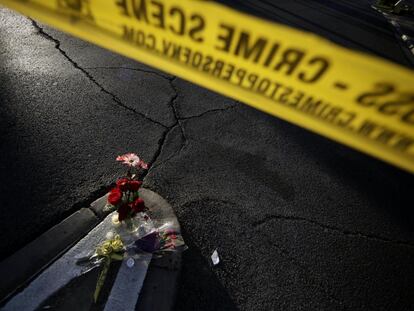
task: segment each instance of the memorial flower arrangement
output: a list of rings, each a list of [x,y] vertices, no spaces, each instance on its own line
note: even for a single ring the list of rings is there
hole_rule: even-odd
[[[145,162],[137,155],[133,153],[127,153],[116,158],[117,161],[126,166],[127,170],[125,175],[117,180],[114,186],[109,192],[104,210],[111,213],[108,225],[112,226],[105,239],[92,251],[90,255],[78,259],[78,264],[91,268],[92,267],[100,266],[101,270],[97,282],[94,295],[94,301],[97,302],[102,288],[104,286],[106,277],[113,261],[124,261],[129,268],[133,267],[135,260],[139,260],[139,254],[144,253],[158,254],[158,256],[173,251],[173,252],[185,250],[186,246],[177,227],[174,223],[167,219],[153,221],[150,216],[150,211],[145,205],[144,200],[140,197],[139,193],[142,183],[138,178],[142,170],[147,170],[149,165]]]
[[[116,225],[119,222],[125,222],[130,229],[132,225],[132,219],[139,213],[147,210],[143,199],[139,197],[138,192],[143,182],[136,179],[137,175],[134,170],[138,171],[142,169],[148,169],[148,164],[143,161],[139,156],[133,153],[127,153],[116,158],[116,160],[127,166],[128,168],[126,175],[116,181],[116,186],[110,190],[107,201],[107,205],[106,207],[108,211],[117,211],[117,215],[113,215],[113,221]]]

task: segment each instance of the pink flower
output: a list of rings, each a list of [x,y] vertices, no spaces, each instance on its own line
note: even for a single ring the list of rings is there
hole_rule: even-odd
[[[138,157],[139,156],[133,153],[128,153],[117,157],[116,160],[116,161],[123,162],[121,163],[127,165],[130,167],[140,167],[144,169],[148,169],[148,164],[146,163]]]
[[[144,169],[148,169],[148,164],[141,160],[139,166]]]
[[[140,159],[136,154],[132,153],[128,153],[117,157],[116,160],[117,161],[124,162],[122,163],[131,167],[135,167],[138,166],[141,160]]]

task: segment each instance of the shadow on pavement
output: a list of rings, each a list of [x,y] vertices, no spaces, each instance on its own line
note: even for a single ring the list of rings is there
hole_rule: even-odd
[[[106,302],[116,278],[121,262],[113,262],[107,276],[103,287],[99,296],[98,302],[95,304],[93,301],[93,297],[100,269],[95,269],[74,279],[64,287],[48,299],[37,309],[38,311],[45,310],[49,310],[70,311],[74,310],[81,311],[94,311],[103,310]]]
[[[319,170],[333,177],[345,187],[353,189],[367,199],[375,209],[381,209],[386,211],[387,215],[398,222],[400,226],[411,233],[414,225],[414,211],[408,202],[411,202],[412,192],[414,185],[414,176],[411,174],[375,158],[362,153],[358,151],[339,144],[300,128],[294,128],[290,126],[288,130],[286,127],[286,135],[295,140],[302,146],[307,156],[315,162],[319,164]],[[291,134],[295,131],[295,135]]]
[[[174,311],[192,311],[196,310],[200,311],[219,310],[233,311],[238,310],[236,305],[214,273],[210,263],[203,257],[200,251],[190,238],[183,232],[184,237],[189,249],[183,253],[183,259],[181,275],[179,282],[178,291]]]

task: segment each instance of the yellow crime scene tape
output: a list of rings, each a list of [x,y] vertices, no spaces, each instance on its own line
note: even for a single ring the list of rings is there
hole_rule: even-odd
[[[183,0],[0,0],[1,4],[78,37],[238,100],[256,108],[388,162],[414,173],[414,76],[413,71],[374,56],[346,49],[314,35],[244,14],[214,2]]]

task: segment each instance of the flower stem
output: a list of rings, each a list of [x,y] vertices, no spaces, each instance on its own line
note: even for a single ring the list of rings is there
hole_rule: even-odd
[[[94,294],[94,302],[96,303],[98,299],[100,292],[105,282],[106,277],[111,263],[111,259],[110,257],[106,257],[104,261],[104,265],[99,275],[96,287]]]
[[[133,230],[133,223],[131,218],[127,218],[126,220],[125,218],[125,222],[128,230],[131,231]]]

